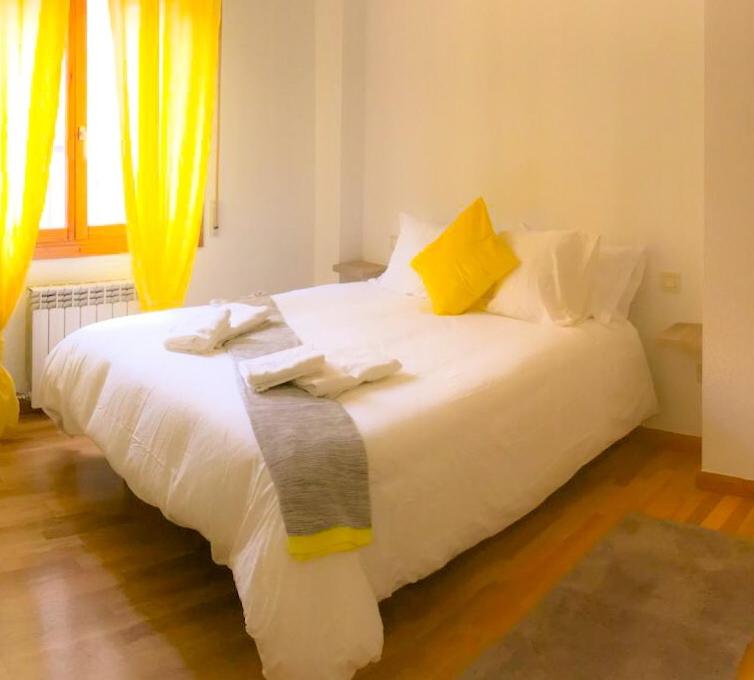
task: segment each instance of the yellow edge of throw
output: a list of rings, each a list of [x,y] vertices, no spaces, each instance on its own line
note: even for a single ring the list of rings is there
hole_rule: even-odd
[[[358,529],[347,527],[337,527],[314,534],[303,536],[288,536],[288,551],[296,560],[306,560],[323,556],[338,552],[354,550],[370,544],[372,540],[372,528]]]

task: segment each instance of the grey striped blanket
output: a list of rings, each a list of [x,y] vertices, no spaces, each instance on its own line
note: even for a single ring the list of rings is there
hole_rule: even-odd
[[[288,538],[288,550],[296,559],[305,559],[358,548],[372,541],[367,457],[363,440],[350,416],[338,401],[314,397],[291,384],[282,385],[259,394],[250,388],[237,369],[238,385],[251,425],[274,484]],[[288,326],[271,298],[258,296],[248,303],[269,305],[272,310],[269,322],[263,327],[226,345],[237,367],[242,361],[297,346],[301,343],[292,329]]]

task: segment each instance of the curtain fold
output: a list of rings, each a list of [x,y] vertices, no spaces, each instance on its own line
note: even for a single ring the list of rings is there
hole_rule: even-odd
[[[189,285],[200,231],[217,78],[220,13],[220,0],[110,0],[111,18],[116,49],[116,62],[123,140],[123,168],[128,240],[135,282],[142,310],[156,310],[182,305]]]
[[[18,404],[13,379],[3,364],[3,332],[20,297],[36,243],[40,219],[45,203],[55,124],[59,100],[61,69],[68,29],[68,3],[60,0],[0,0],[0,437],[18,422]]]

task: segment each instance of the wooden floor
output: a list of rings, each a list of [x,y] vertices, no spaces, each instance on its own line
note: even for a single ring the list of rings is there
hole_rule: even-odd
[[[261,678],[260,664],[253,642],[244,632],[242,613],[229,570],[212,564],[206,543],[196,534],[173,525],[132,496],[89,441],[61,436],[44,417],[27,418],[15,438],[0,444],[0,679],[218,678]],[[404,588],[380,606],[386,630],[383,661],[359,673],[358,680],[390,678],[452,678],[487,645],[501,636],[626,513],[637,511],[737,534],[754,536],[754,500],[699,491],[693,482],[699,466],[698,442],[669,440],[639,431],[603,454],[535,512],[499,535],[469,551],[426,580]]]

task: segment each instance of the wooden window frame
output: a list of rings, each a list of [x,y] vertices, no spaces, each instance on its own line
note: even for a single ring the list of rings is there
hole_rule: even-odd
[[[85,135],[78,132],[87,130],[87,62],[86,0],[70,0],[70,15],[66,69],[66,144],[67,166],[66,188],[67,206],[67,227],[58,229],[40,229],[34,259],[66,258],[93,255],[113,254],[128,252],[125,224],[106,225],[90,227],[87,220],[87,179]]]

